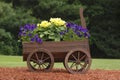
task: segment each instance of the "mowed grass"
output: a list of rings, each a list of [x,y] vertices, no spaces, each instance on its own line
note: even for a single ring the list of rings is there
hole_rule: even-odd
[[[0,55],[0,67],[25,67],[26,65],[26,63],[22,61],[22,56],[8,56]]]
[[[91,69],[98,69],[113,70],[120,70],[120,59],[92,59],[92,62]],[[27,67],[26,62],[23,62],[22,56],[8,56],[0,55],[0,67]],[[63,63],[55,63],[54,66],[54,68],[64,68]]]

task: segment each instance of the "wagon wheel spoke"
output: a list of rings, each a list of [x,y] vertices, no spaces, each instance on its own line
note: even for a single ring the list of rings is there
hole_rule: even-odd
[[[72,57],[77,61],[77,59],[72,53]]]
[[[47,67],[49,65],[47,63],[43,63],[43,65]]]
[[[41,69],[41,65],[40,66],[39,64],[38,69]]]
[[[84,65],[80,63],[79,65],[80,65],[82,69],[84,67]]]
[[[39,64],[36,63],[32,66],[35,67]]]
[[[35,53],[36,58],[39,62],[39,59],[37,53]]]
[[[78,60],[81,60],[79,59],[80,57],[80,52],[78,52]]]
[[[79,65],[81,66],[79,70],[80,71],[84,71],[86,69],[86,65],[84,64],[85,65],[81,64]]]
[[[38,61],[34,59],[29,59],[36,63],[38,63]]]
[[[71,68],[73,68],[76,64],[75,65],[74,61],[70,67]]]
[[[46,63],[42,64],[46,67],[44,68],[47,69],[50,67],[51,63]]]
[[[76,71],[78,71],[78,65],[76,63]]]
[[[68,60],[68,62],[77,62],[74,60]]]
[[[84,59],[86,56],[87,55],[83,55],[80,59],[80,61]]]
[[[42,61],[44,57],[44,53],[42,53],[41,59]]]
[[[44,65],[42,64],[43,69],[45,69]]]
[[[49,57],[46,58],[42,61],[45,61],[51,58]]]

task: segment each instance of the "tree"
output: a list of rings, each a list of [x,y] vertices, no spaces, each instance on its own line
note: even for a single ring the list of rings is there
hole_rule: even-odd
[[[19,8],[13,9],[11,4],[6,3],[2,2],[0,2],[0,26],[1,32],[0,30],[1,34],[1,38],[0,42],[2,43],[0,43],[2,54],[6,54],[10,55],[21,54],[20,51],[21,51],[21,47],[19,50],[19,46],[17,40],[18,42],[18,37],[19,27],[25,24],[29,23],[33,24],[31,23],[35,23],[40,20],[38,20],[30,15],[30,11],[22,10]],[[3,38],[2,35],[4,36],[5,34],[7,37]],[[11,36],[12,36],[11,39],[7,38],[8,37]],[[9,36],[6,35],[10,34],[9,35]]]
[[[120,39],[119,28],[120,22],[119,17],[120,12],[119,7],[120,0],[115,0],[117,1],[111,0],[69,0],[27,0],[0,0],[1,1],[3,1],[0,4],[0,28],[4,28],[5,30],[9,32],[17,38],[17,34],[15,34],[19,32],[19,26],[28,23],[35,23],[40,22],[37,20],[47,20],[51,17],[60,17],[65,20],[68,21],[74,22],[79,24],[80,23],[79,14],[79,9],[81,6],[85,8],[85,10],[84,15],[87,21],[87,25],[91,35],[90,40],[90,42],[92,57],[103,57],[120,58],[120,48],[119,50],[120,44]],[[3,3],[4,1],[7,2],[7,3]],[[12,4],[6,4],[9,3],[9,2]]]
[[[3,54],[10,54],[8,55],[13,54],[14,54],[12,43],[11,40],[12,42],[12,37],[10,33],[5,31],[4,29],[0,29],[0,53]]]
[[[30,15],[32,13],[29,11],[27,11],[23,9],[21,10],[20,8],[14,9],[13,9],[11,4],[6,4],[8,3],[1,2],[0,5],[0,28],[3,28],[7,31],[12,33],[15,37],[17,39],[18,34],[19,30],[19,27],[25,24],[29,23],[33,24],[31,23],[36,23],[37,21],[38,20]]]
[[[120,23],[118,22],[120,22],[119,17],[120,12],[119,10],[120,4],[119,6],[120,0],[115,0],[117,1],[111,0],[91,0],[93,1],[89,0],[86,0],[82,1],[84,0],[80,1],[85,5],[87,6],[86,15],[89,16],[89,22],[90,22],[88,26],[89,27],[92,38],[92,42],[91,47],[92,55],[96,57],[107,57],[116,58],[120,58],[120,48],[119,50],[120,44],[120,40],[119,27]]]

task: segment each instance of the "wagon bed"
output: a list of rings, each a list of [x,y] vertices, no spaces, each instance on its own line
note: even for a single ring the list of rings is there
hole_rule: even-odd
[[[59,62],[63,61],[65,57],[68,52],[74,49],[81,49],[82,51],[86,51],[89,56],[91,55],[89,55],[90,53],[88,39],[85,40],[81,41],[66,41],[56,42],[50,41],[41,43],[41,44],[34,42],[24,42],[23,45],[23,53],[24,57],[23,55],[23,61],[26,61],[28,56],[30,53],[36,51],[34,50],[45,49],[51,52],[53,55],[55,59],[55,62]]]

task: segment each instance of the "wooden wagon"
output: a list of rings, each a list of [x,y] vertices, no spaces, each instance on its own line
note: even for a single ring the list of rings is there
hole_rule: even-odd
[[[23,42],[23,60],[26,61],[27,61],[27,65],[30,70],[33,71],[43,71],[48,72],[46,71],[51,71],[52,67],[53,69],[54,62],[63,62],[64,66],[66,69],[67,70],[71,73],[83,73],[87,72],[90,68],[91,64],[91,57],[89,47],[89,43],[88,39],[84,39],[86,40],[76,41],[62,41],[58,42],[50,41],[44,42],[40,44],[35,42]],[[86,27],[85,21],[83,17],[83,9],[80,9],[80,14],[81,22],[82,26]]]

